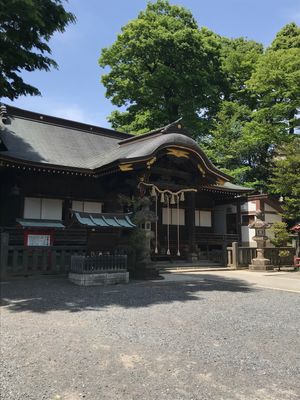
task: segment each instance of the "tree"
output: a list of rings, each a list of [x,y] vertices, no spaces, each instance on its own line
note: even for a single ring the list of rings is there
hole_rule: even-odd
[[[250,133],[248,128],[252,118],[252,111],[257,108],[257,96],[250,91],[246,83],[251,77],[256,67],[257,62],[263,53],[263,49],[262,45],[254,41],[250,41],[243,38],[231,39],[223,38],[221,52],[222,68],[226,81],[226,89],[224,93],[224,98],[214,119],[210,135],[205,144],[206,150],[213,162],[223,170],[234,177],[237,183],[247,184],[251,186],[257,185],[264,180],[265,174],[265,147],[269,145],[269,139],[264,138],[265,132],[258,131]]]
[[[293,134],[295,130],[299,127],[298,111],[300,107],[300,48],[290,48],[288,49],[268,50],[258,62],[256,70],[248,82],[249,87],[258,97],[259,107],[254,118],[257,120],[265,121],[270,127],[275,126],[281,126],[284,132]]]
[[[216,116],[213,130],[207,146],[214,162],[221,168],[232,174],[238,183],[247,184],[258,189],[268,190],[272,172],[273,160],[277,147],[293,139],[299,127],[300,89],[300,49],[292,46],[298,46],[299,30],[293,23],[283,28],[277,35],[270,47],[262,54],[260,46],[251,42],[242,41],[233,44],[227,43],[223,52],[223,68],[230,82],[227,100],[222,102],[220,109]],[[247,68],[243,67],[244,63]]]
[[[196,137],[201,132],[207,132],[211,119],[218,107],[220,99],[220,84],[222,80],[222,74],[220,68],[220,38],[208,29],[199,30],[196,22],[191,13],[183,7],[171,5],[165,0],[159,0],[154,3],[148,3],[146,10],[141,12],[136,19],[129,22],[122,30],[114,44],[108,48],[103,49],[99,62],[101,67],[110,67],[110,71],[102,76],[102,81],[106,89],[106,96],[118,107],[125,107],[125,111],[115,111],[110,115],[109,120],[114,128],[140,133],[169,123],[183,116],[185,125],[193,131]]]
[[[294,140],[278,149],[277,155],[274,159],[274,165],[270,188],[272,192],[283,197],[282,207],[284,210],[284,215],[287,220],[296,221],[300,220],[300,144],[300,138],[297,136]]]
[[[296,23],[293,22],[286,25],[278,32],[275,38],[270,47],[270,49],[275,50],[294,48],[300,48],[300,27],[298,27]]]
[[[63,32],[68,24],[74,22],[75,18],[73,14],[65,11],[61,0],[0,0],[0,97],[6,97],[12,100],[17,98],[21,95],[40,95],[39,90],[31,85],[24,82],[20,75],[21,71],[48,70],[52,67],[57,67],[56,62],[49,57],[51,50],[47,43],[55,31]]]
[[[287,229],[288,229],[287,223],[278,221],[272,224],[271,231],[273,235],[273,236],[270,241],[274,246],[279,247],[286,247],[290,239],[290,236]]]

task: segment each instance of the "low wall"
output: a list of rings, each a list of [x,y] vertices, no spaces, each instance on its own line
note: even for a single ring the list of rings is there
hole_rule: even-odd
[[[240,247],[237,242],[233,242],[231,247],[227,247],[227,266],[233,269],[249,267],[252,262],[252,259],[256,257],[256,252],[257,248],[251,247]],[[293,247],[277,247],[269,248],[265,247],[264,250],[264,256],[270,260],[270,265],[277,267],[284,266],[292,266],[294,263],[294,257],[296,249]],[[290,253],[287,257],[279,257],[279,251],[286,250]]]
[[[69,279],[72,283],[83,286],[87,286],[108,285],[122,283],[129,283],[129,272],[125,271],[113,271],[111,272],[91,273],[85,274],[87,273],[79,273],[69,272]]]

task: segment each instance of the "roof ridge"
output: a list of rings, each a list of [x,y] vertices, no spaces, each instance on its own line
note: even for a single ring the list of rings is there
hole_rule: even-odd
[[[155,135],[156,134],[162,134],[167,131],[170,127],[176,124],[182,120],[182,117],[180,117],[180,118],[166,125],[144,133],[142,134],[132,135],[134,136],[125,139],[118,143],[121,145],[126,144],[133,141],[138,141],[142,139],[143,138]]]

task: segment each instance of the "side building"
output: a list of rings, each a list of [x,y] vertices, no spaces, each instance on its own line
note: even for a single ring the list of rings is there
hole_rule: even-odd
[[[236,231],[236,219],[239,218],[240,230],[240,239],[239,241],[242,246],[251,247],[256,247],[256,243],[253,239],[256,230],[249,228],[249,224],[252,224],[255,220],[257,212],[261,211],[264,216],[264,220],[271,225],[276,222],[282,222],[282,216],[283,210],[280,203],[277,199],[273,198],[266,194],[252,194],[242,197],[240,207],[239,217],[237,217],[237,208],[236,204],[232,203],[218,205],[215,207],[214,214],[216,229],[219,233],[226,234],[230,234]],[[268,230],[267,234],[270,240],[272,237],[272,230]],[[273,247],[269,239],[267,243],[267,247]]]

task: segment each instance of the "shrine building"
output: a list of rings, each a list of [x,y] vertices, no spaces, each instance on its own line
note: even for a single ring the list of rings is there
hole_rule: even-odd
[[[232,183],[232,178],[215,167],[179,121],[138,136],[29,111],[10,106],[2,106],[0,125],[0,230],[8,234],[8,246],[12,250],[26,247],[56,249],[57,255],[61,249],[70,253],[114,252],[117,247],[126,243],[130,231],[135,228],[129,208],[120,202],[120,195],[130,198],[149,195],[151,199],[151,209],[157,216],[156,222],[149,223],[146,229],[152,230],[151,253],[154,260],[167,256],[181,260],[202,259],[224,261],[225,248],[234,241],[242,243],[242,207],[252,190]]]

